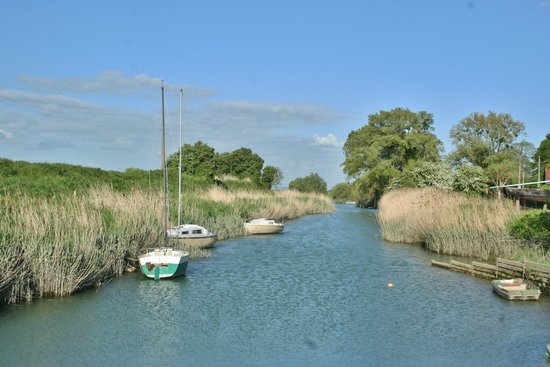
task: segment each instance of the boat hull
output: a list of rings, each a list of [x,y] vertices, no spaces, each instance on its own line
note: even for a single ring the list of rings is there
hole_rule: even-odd
[[[500,296],[506,299],[511,300],[538,300],[541,294],[541,291],[535,285],[522,279],[508,279],[504,280],[493,280],[492,283],[494,292]]]
[[[255,234],[274,234],[282,232],[284,229],[284,225],[282,224],[255,224],[245,223],[245,229],[247,233],[252,235]]]
[[[139,263],[140,269],[145,276],[149,278],[156,279],[172,278],[173,277],[182,276],[186,274],[189,258],[188,253],[180,251],[168,250],[157,250],[149,252],[139,257]]]
[[[173,243],[177,244],[179,246],[183,246],[201,248],[210,248],[214,247],[216,242],[218,238],[217,233],[212,235],[201,236],[191,237],[174,237],[171,239]]]

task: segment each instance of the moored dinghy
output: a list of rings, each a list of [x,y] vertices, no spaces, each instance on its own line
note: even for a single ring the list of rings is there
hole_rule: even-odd
[[[247,234],[273,234],[282,232],[284,229],[284,224],[276,222],[275,220],[271,219],[261,218],[250,220],[244,224],[245,230]]]
[[[541,294],[540,289],[530,282],[524,279],[520,278],[514,278],[516,279],[493,280],[492,283],[494,291],[499,295],[504,298],[510,300],[538,300]]]

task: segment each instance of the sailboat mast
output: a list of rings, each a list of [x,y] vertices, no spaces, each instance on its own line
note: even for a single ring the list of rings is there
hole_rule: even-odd
[[[162,138],[161,161],[163,177],[163,195],[164,199],[163,204],[164,228],[164,247],[166,247],[168,240],[167,235],[168,225],[167,202],[167,179],[166,168],[165,145],[165,126],[164,89],[163,83],[161,88],[162,102]]]
[[[183,89],[180,89],[180,115],[179,146],[179,171],[178,204],[178,226],[181,225],[182,200],[182,148],[183,150],[182,143],[182,121],[183,99]]]

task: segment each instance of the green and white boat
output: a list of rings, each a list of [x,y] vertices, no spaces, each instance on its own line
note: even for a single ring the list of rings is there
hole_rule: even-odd
[[[168,224],[167,195],[166,163],[165,148],[165,122],[164,99],[164,85],[161,89],[162,95],[162,159],[164,206],[163,207],[164,227],[163,246],[156,248],[147,250],[147,252],[138,257],[140,269],[145,276],[156,280],[185,275],[189,260],[189,253],[167,247],[168,241],[167,228]]]
[[[143,274],[149,278],[159,280],[159,279],[185,275],[187,268],[189,259],[189,255],[187,252],[176,250],[169,248],[156,248],[140,256],[139,257],[139,265]]]

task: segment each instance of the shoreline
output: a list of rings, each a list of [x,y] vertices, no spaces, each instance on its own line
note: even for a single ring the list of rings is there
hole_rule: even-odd
[[[35,197],[28,194],[0,196],[0,208],[6,215],[0,223],[0,304],[13,304],[31,301],[36,298],[61,297],[102,284],[126,271],[129,258],[137,258],[143,249],[162,242],[162,205],[158,192],[137,189],[124,194],[105,186],[90,189],[82,195],[71,195],[49,198]],[[229,191],[215,187],[206,190],[196,191],[185,196],[184,203],[184,222],[199,223],[219,235],[219,241],[244,234],[244,222],[251,217],[268,217],[280,220],[288,220],[311,214],[332,213],[334,207],[329,197],[321,194],[308,194],[291,191],[278,192],[268,191]]]

